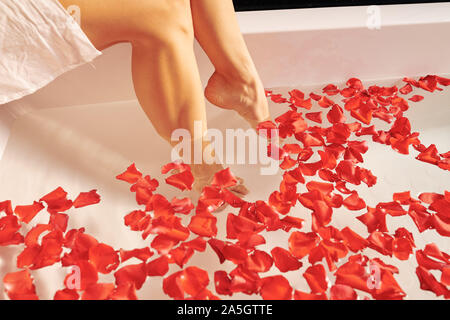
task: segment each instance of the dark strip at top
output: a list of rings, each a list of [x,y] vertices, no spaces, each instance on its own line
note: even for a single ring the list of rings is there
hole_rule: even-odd
[[[329,7],[347,6],[370,5],[406,4],[421,3],[446,2],[450,2],[450,1],[437,1],[403,0],[383,0],[379,1],[361,0],[233,0],[235,7],[237,11],[269,10],[283,9],[306,8]]]

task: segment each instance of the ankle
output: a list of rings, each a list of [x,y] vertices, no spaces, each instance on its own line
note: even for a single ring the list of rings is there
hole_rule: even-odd
[[[239,65],[220,69],[221,68],[216,68],[216,72],[220,75],[226,80],[231,83],[237,83],[248,86],[253,86],[257,85],[259,77],[258,77],[256,69],[252,62],[248,62],[244,63],[240,63]]]

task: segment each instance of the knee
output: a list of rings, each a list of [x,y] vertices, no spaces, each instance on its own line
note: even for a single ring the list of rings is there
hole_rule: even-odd
[[[178,42],[183,39],[193,40],[194,36],[193,25],[190,8],[190,0],[172,0],[170,1],[162,1],[161,7],[156,8],[153,6],[147,6],[141,11],[140,16],[141,25],[140,25],[138,37],[138,41],[145,44],[157,41],[158,43],[163,45]]]

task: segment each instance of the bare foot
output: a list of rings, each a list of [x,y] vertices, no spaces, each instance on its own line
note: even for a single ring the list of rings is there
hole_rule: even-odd
[[[244,81],[237,79],[231,79],[217,72],[215,72],[211,77],[205,90],[205,96],[209,102],[223,109],[234,110],[240,114],[254,129],[259,122],[265,121],[270,119],[268,104],[265,94],[264,88],[258,77],[249,77],[253,79],[249,81]]]

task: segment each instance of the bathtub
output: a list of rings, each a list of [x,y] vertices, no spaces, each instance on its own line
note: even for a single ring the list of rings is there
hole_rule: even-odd
[[[87,227],[87,232],[101,241],[118,248],[129,249],[148,245],[138,234],[127,229],[123,224],[123,216],[138,207],[127,185],[113,178],[134,161],[141,171],[164,182],[159,166],[170,161],[170,148],[157,135],[137,103],[131,80],[131,47],[125,43],[108,49],[92,63],[65,74],[33,95],[0,107],[0,200],[11,199],[14,205],[31,203],[58,186],[63,187],[73,199],[79,192],[97,189],[102,198],[100,204],[76,210],[71,216],[70,228]],[[366,24],[374,9],[365,6],[330,8],[243,12],[237,14],[242,31],[265,86],[281,93],[294,86],[306,92],[319,90],[328,83],[341,84],[351,77],[359,77],[366,84],[399,84],[404,76],[415,77],[429,74],[450,75],[450,42],[446,41],[450,32],[450,3],[379,6],[375,8],[381,17],[380,29]],[[441,192],[449,185],[449,175],[434,167],[394,153],[383,146],[372,144],[364,166],[371,169],[383,182],[369,191],[357,190],[372,204],[390,199],[393,192],[411,190],[413,194],[432,191]],[[445,153],[450,139],[450,88],[441,93],[424,94],[425,100],[415,105],[408,114],[415,129],[420,129],[424,145],[434,143]],[[232,171],[245,179],[250,190],[249,200],[264,199],[280,183],[280,176],[259,177],[257,167],[232,166]],[[52,298],[52,293],[61,288],[65,271],[57,265],[33,272],[39,295],[44,298]],[[419,290],[411,259],[406,262],[395,262],[402,272],[396,278],[410,298],[433,299],[435,294]],[[215,128],[246,127],[245,123],[235,115],[208,105],[208,125]],[[206,253],[194,257],[189,264],[205,265],[212,270],[229,270],[230,265],[219,265],[216,255],[208,249]],[[161,279],[150,279],[141,290],[138,297],[149,299],[167,299],[161,289]],[[0,277],[14,269],[16,247],[0,248]],[[443,251],[450,252],[450,244],[432,232],[425,232],[415,243],[420,249],[428,242],[436,242]],[[214,69],[197,43],[195,48],[204,85]],[[308,291],[306,283],[299,273],[292,272],[285,275],[296,289]],[[344,212],[336,227],[348,225],[358,232],[365,232],[354,217],[346,218]],[[181,193],[163,184],[158,191],[170,198]],[[225,212],[219,218],[219,237],[225,238]],[[277,235],[268,245],[287,241],[286,235]],[[415,231],[412,221],[400,220],[399,225]],[[281,113],[279,105],[270,104],[273,115]],[[47,216],[39,214],[35,221],[46,223]],[[234,298],[254,298],[237,294]],[[382,257],[388,263],[395,260]],[[105,283],[113,278],[103,277]]]

